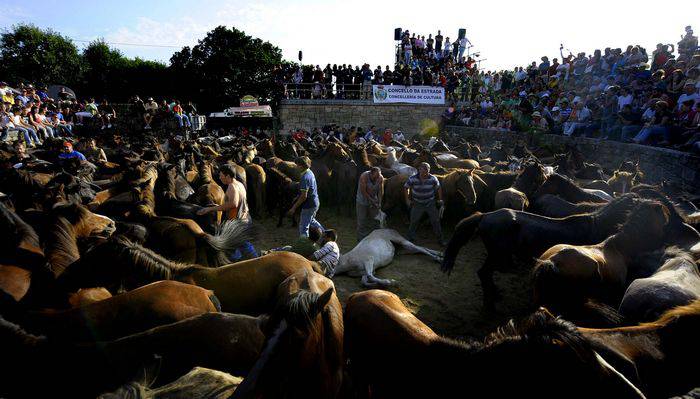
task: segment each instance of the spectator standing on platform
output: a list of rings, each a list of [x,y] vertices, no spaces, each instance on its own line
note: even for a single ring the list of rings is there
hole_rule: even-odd
[[[419,222],[424,214],[428,215],[431,225],[440,245],[447,245],[443,237],[440,222],[440,215],[441,211],[444,206],[441,187],[438,179],[434,175],[430,174],[430,165],[424,161],[418,168],[418,173],[410,177],[406,182],[404,186],[405,190],[405,198],[406,204],[410,210],[410,224],[407,238],[411,241],[415,240],[416,232]],[[440,212],[437,207],[441,208]]]
[[[360,241],[374,230],[379,228],[379,223],[375,218],[378,213],[381,209],[381,198],[383,197],[384,183],[384,178],[379,167],[373,167],[361,174],[359,179],[356,200],[357,234],[357,240]]]
[[[441,53],[442,51],[443,37],[440,30],[438,30],[438,34],[435,37],[435,52],[437,53]]]
[[[299,225],[299,230],[300,236],[308,236],[309,232],[309,226],[315,226],[323,230],[323,227],[315,218],[320,206],[316,181],[314,173],[310,170],[311,164],[311,160],[307,156],[303,156],[296,159],[295,163],[300,166],[306,168],[301,177],[299,187],[300,193],[293,205],[287,213],[288,216],[292,216],[299,207],[301,210]]]

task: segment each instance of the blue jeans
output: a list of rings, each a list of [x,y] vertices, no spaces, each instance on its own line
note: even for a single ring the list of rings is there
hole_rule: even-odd
[[[620,141],[624,141],[623,142],[639,133],[642,127],[638,125],[625,125],[621,127]]]
[[[188,116],[184,114],[182,115],[176,113],[175,116],[175,117],[178,121],[179,127],[183,128],[183,124],[188,127],[190,126],[190,121]]]
[[[634,139],[635,142],[643,144],[649,143],[651,140],[656,140],[659,135],[663,140],[668,141],[670,132],[668,128],[664,126],[650,126],[641,130]]]
[[[36,131],[32,128],[17,127],[18,130],[24,135],[25,141],[27,145],[33,144],[37,145],[40,141]]]
[[[324,230],[323,226],[314,218],[318,210],[318,206],[313,208],[302,208],[300,213],[299,228],[299,232],[300,236],[309,237],[309,227],[314,226]]]
[[[242,247],[237,248],[233,254],[228,259],[232,261],[237,261],[241,259],[247,255],[249,259],[256,258],[259,256],[252,243],[247,241],[241,246]]]

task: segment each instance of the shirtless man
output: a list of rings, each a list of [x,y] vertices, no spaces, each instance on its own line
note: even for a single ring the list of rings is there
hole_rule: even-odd
[[[236,171],[231,165],[225,164],[220,167],[219,177],[222,183],[227,186],[223,205],[202,208],[196,213],[203,215],[212,212],[223,212],[229,220],[239,219],[250,223],[251,219],[247,202],[246,190],[244,185],[236,179]],[[253,258],[259,256],[250,242],[246,242],[241,248],[237,249],[231,260],[236,260],[245,255]]]

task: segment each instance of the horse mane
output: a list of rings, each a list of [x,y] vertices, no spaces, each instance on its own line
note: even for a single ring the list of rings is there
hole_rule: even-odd
[[[601,217],[616,211],[620,208],[627,202],[637,200],[640,198],[635,194],[629,193],[618,197],[613,199],[613,200],[602,206],[598,209],[590,213],[591,214],[598,217]],[[577,203],[573,205],[589,204],[593,205],[597,203]],[[629,208],[625,211],[625,212],[629,212]]]
[[[196,265],[180,263],[172,261],[151,250],[131,241],[127,238],[121,235],[110,239],[113,248],[117,250],[117,256],[133,269],[145,272],[150,277],[160,280],[170,280],[175,275],[193,268],[200,268]]]
[[[489,347],[506,342],[521,342],[531,345],[550,345],[554,342],[563,343],[575,352],[582,361],[593,362],[595,358],[594,353],[589,341],[579,332],[577,327],[572,323],[552,315],[545,311],[538,311],[517,322],[512,319],[507,323],[499,328],[484,339],[484,346]]]
[[[55,274],[57,273],[56,267],[63,269],[58,272],[62,272],[72,263],[80,258],[80,253],[77,242],[73,225],[64,217],[58,216],[47,233],[48,237],[45,241],[46,246],[45,251],[53,272]]]
[[[689,304],[682,306],[678,306],[665,312],[655,321],[647,323],[641,323],[640,326],[651,327],[663,327],[668,326],[681,320],[682,319],[697,319],[700,314],[700,300],[696,300]]]
[[[666,206],[669,212],[670,219],[675,222],[687,223],[687,217],[682,210],[680,210],[676,203],[672,201],[669,197],[657,190],[652,188],[648,188],[644,187],[634,191],[640,196],[644,198],[651,199],[655,200]]]
[[[666,248],[662,257],[663,261],[663,265],[656,270],[660,271],[674,268],[679,264],[677,263],[688,262],[696,266],[697,270],[697,265],[692,254],[678,247],[673,246]]]
[[[319,293],[314,292],[302,289],[292,294],[290,298],[281,304],[278,309],[284,316],[289,324],[303,329],[309,332],[315,321],[316,312],[315,305],[320,297]]]

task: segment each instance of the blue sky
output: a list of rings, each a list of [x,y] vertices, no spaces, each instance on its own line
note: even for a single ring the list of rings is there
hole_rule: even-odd
[[[467,27],[467,35],[481,55],[485,68],[510,68],[537,60],[542,55],[557,57],[560,42],[573,51],[591,52],[596,48],[623,47],[629,44],[639,44],[651,51],[657,42],[677,43],[686,25],[699,22],[700,4],[697,0],[676,0],[672,12],[661,4],[661,14],[646,2],[630,1],[588,0],[584,2],[537,0],[474,2],[460,0],[444,0],[437,2],[407,0],[399,1],[358,0],[354,1],[320,0],[278,1],[197,0],[143,1],[128,0],[112,1],[39,0],[35,1],[1,0],[0,5],[0,28],[6,29],[18,22],[30,22],[42,28],[52,28],[73,39],[92,40],[101,36],[108,42],[177,46],[178,48],[113,45],[127,55],[167,62],[173,52],[186,45],[192,46],[211,29],[219,25],[234,26],[249,34],[269,41],[282,48],[285,59],[295,60],[298,50],[304,50],[304,62],[317,64],[369,62],[372,66],[390,64],[393,59],[393,28],[401,27],[427,35],[441,29],[444,36],[456,37],[459,27]],[[696,33],[700,31],[700,25],[695,27]]]

